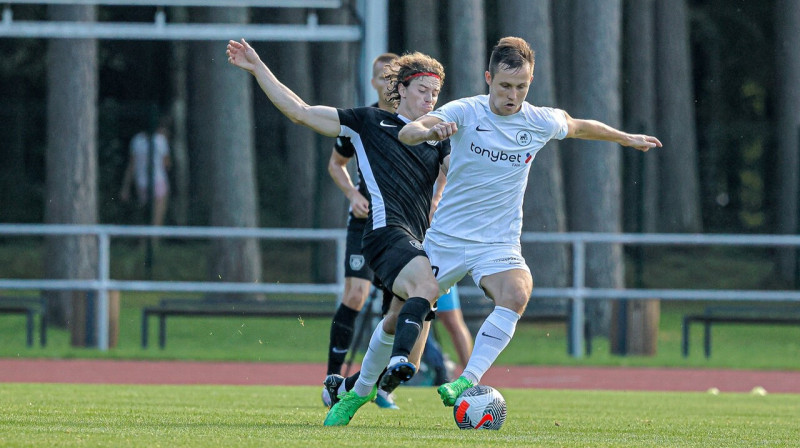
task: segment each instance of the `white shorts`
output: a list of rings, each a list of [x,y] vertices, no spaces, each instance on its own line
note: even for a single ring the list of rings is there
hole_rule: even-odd
[[[454,285],[466,275],[471,275],[476,285],[480,287],[482,277],[515,269],[521,269],[531,273],[521,253],[521,248],[519,244],[505,243],[483,243],[463,240],[458,238],[437,235],[435,242],[427,235],[422,245],[430,261],[439,285],[440,294],[444,294]]]

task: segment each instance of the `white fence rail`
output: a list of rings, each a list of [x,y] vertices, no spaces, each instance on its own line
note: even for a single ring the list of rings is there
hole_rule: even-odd
[[[345,244],[346,232],[342,229],[283,229],[200,227],[155,227],[151,226],[0,224],[0,237],[19,236],[94,235],[98,241],[97,278],[82,280],[32,279],[0,279],[0,290],[93,290],[98,296],[97,319],[98,348],[105,351],[108,347],[108,290],[132,291],[262,293],[338,295],[343,289]],[[110,276],[110,237],[147,237],[151,236],[177,238],[249,238],[288,241],[335,241],[336,249],[337,283],[319,284],[213,282],[143,281],[113,280]],[[800,302],[800,292],[791,290],[651,289],[624,289],[590,288],[585,285],[586,245],[596,243],[632,245],[739,246],[800,248],[800,236],[790,235],[674,234],[547,233],[524,232],[521,243],[568,243],[572,249],[572,286],[565,288],[535,288],[530,297],[548,299],[568,297],[572,301],[570,344],[573,356],[580,357],[584,352],[583,326],[585,301],[601,299],[643,299],[725,301],[765,301]],[[481,291],[476,287],[464,287],[459,290],[464,296],[481,296]]]

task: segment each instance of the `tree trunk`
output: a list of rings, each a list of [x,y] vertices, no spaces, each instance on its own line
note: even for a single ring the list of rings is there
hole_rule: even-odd
[[[290,175],[291,184],[288,190],[287,204],[289,211],[290,227],[313,228],[316,207],[306,206],[314,203],[318,180],[326,186],[330,186],[330,179],[318,179],[318,163],[315,132],[306,127],[294,124],[285,119],[280,122],[285,125],[284,144],[286,148],[287,168]],[[280,64],[276,65],[280,78],[301,98],[310,104],[314,104],[312,72],[310,66],[309,42],[282,42],[278,50]],[[306,16],[304,10],[281,8],[279,11],[280,23],[305,23]],[[327,162],[324,151],[321,158]]]
[[[624,102],[625,128],[633,132],[653,134],[655,130],[654,40],[649,33],[641,33],[641,29],[654,29],[654,0],[626,0],[624,4],[625,25],[624,54],[625,87]],[[625,149],[624,154],[625,169],[623,180],[626,232],[652,232],[656,230],[658,187],[656,156],[653,152],[644,153]],[[656,354],[660,304],[655,300],[620,301],[618,305],[622,313],[612,313],[612,319],[619,320],[611,326],[621,329],[623,324],[625,339],[617,332],[615,340],[619,351],[624,354],[651,355]],[[643,246],[633,246],[632,250],[636,288],[641,288],[644,251]]]
[[[459,0],[450,2],[449,25],[449,43],[451,64],[446,69],[445,87],[452,98],[459,98],[487,93],[487,87],[484,77],[484,73],[488,64],[486,53],[485,13],[482,0]]]
[[[658,137],[666,147],[658,151],[660,175],[660,207],[659,211],[661,230],[669,232],[701,232],[702,228],[699,193],[698,163],[695,124],[687,10],[685,0],[656,0],[656,88],[658,99]]]
[[[209,225],[213,186],[210,181],[213,171],[212,163],[211,128],[210,123],[215,119],[216,113],[208,93],[216,89],[211,83],[209,64],[214,53],[213,48],[219,48],[210,42],[191,42],[189,48],[188,105],[189,109],[188,120],[188,144],[192,155],[189,160],[191,195],[189,205],[190,221],[196,225]],[[192,18],[198,15],[197,20],[202,21],[202,14],[195,12]]]
[[[776,33],[776,67],[778,88],[776,93],[777,109],[777,124],[775,132],[777,139],[777,166],[778,182],[776,202],[778,206],[777,221],[779,233],[798,234],[798,172],[800,161],[798,154],[800,150],[800,55],[797,50],[800,46],[800,3],[790,0],[778,0],[775,7]],[[787,249],[780,252],[779,261],[779,272],[783,279],[797,281],[796,251]]]
[[[503,18],[503,29],[506,34],[523,38],[530,43],[536,54],[534,80],[526,100],[538,106],[555,106],[554,56],[550,2],[529,2],[522,0],[498,2],[498,16]],[[566,232],[566,219],[559,147],[558,141],[551,141],[536,157],[530,171],[523,209],[523,231],[546,232]],[[523,253],[533,274],[535,286],[556,287],[566,287],[568,283],[568,247],[562,244],[523,244]],[[534,301],[529,306],[534,313],[539,307],[563,307],[567,305],[563,299],[557,303],[551,300]]]
[[[405,42],[404,49],[408,51],[418,51],[428,55],[442,62],[441,58],[443,54],[438,32],[439,28],[438,0],[404,0],[404,21],[403,19]]]
[[[325,64],[318,64],[317,76],[319,103],[343,108],[355,106],[356,94],[355,87],[355,69],[357,59],[356,46],[351,43],[326,43],[315,45],[315,60],[324,60]],[[318,137],[317,149],[318,191],[315,207],[318,211],[317,216],[317,228],[342,228],[346,227],[347,211],[347,201],[339,189],[334,187],[327,171],[327,164],[334,142],[332,138]],[[335,282],[337,269],[336,249],[332,242],[317,245],[314,267],[316,281],[325,282]],[[321,10],[320,19],[321,23],[330,24],[349,24],[349,14],[343,10]]]
[[[620,70],[621,4],[619,0],[574,0],[573,26],[572,74],[573,90],[578,93],[572,102],[573,117],[597,119],[614,127],[620,127],[621,119],[620,96]],[[621,232],[621,147],[610,142],[575,140],[573,146],[567,182],[572,185],[569,190],[574,196],[568,199],[569,220],[571,231]],[[592,287],[619,288],[624,287],[624,269],[621,246],[601,244],[587,247],[587,261],[586,284]],[[610,307],[607,301],[589,301],[587,307],[587,318],[592,320],[592,330],[597,334],[608,334]]]
[[[188,44],[183,41],[174,41],[169,44],[172,57],[170,66],[173,97],[170,108],[170,115],[172,120],[171,149],[172,166],[173,190],[171,194],[171,210],[176,224],[183,226],[188,224],[188,215],[190,194],[189,190],[190,180],[187,126],[188,91],[187,83],[188,61]],[[173,21],[179,23],[188,23],[188,12],[186,7],[177,7],[172,9]]]
[[[97,42],[91,39],[54,39],[49,42],[47,54],[48,111],[47,116],[46,183],[45,223],[97,224],[97,93],[98,89]],[[46,245],[45,277],[56,279],[88,279],[97,277],[97,239],[93,236],[48,237]],[[59,291],[49,294],[48,318],[52,324],[62,327],[70,325],[72,319],[72,291]],[[97,16],[94,6],[48,6],[50,20],[93,22]]]
[[[656,113],[655,72],[655,43],[652,34],[640,32],[643,28],[653,30],[655,17],[654,0],[625,0],[624,7],[625,24],[624,53],[624,120],[626,131],[638,133],[655,134]],[[636,151],[624,151],[625,174],[623,180],[625,210],[624,214],[625,230],[629,232],[655,232],[658,219],[658,157],[655,150],[647,153]]]
[[[255,169],[252,97],[252,77],[228,64],[225,55],[225,43],[209,44],[206,63],[212,88],[205,93],[214,114],[206,124],[209,128],[213,172],[210,177],[212,188],[211,224],[215,226],[234,227],[258,227],[257,191],[255,185]],[[257,282],[261,280],[261,257],[259,241],[254,239],[215,239],[210,254],[210,278],[227,282]],[[247,8],[236,8],[229,10],[214,10],[214,20],[223,23],[246,23],[248,16]]]

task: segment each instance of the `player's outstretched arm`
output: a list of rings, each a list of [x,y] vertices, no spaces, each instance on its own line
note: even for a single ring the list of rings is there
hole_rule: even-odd
[[[307,126],[319,133],[328,136],[334,137],[338,135],[340,130],[340,123],[336,109],[325,106],[310,106],[306,103],[290,89],[281,83],[261,59],[249,43],[242,38],[241,42],[230,40],[226,50],[229,63],[250,73],[255,77],[259,85],[274,105],[293,122]]]
[[[449,122],[444,122],[440,119],[432,116],[424,115],[416,120],[405,125],[401,130],[398,136],[399,140],[405,144],[413,146],[426,141],[441,141],[448,138],[457,132],[457,127],[455,123]]]
[[[662,147],[661,142],[655,137],[639,134],[629,134],[618,130],[601,122],[594,120],[574,119],[564,112],[567,118],[568,130],[567,137],[591,140],[597,140],[612,141],[624,146],[629,146],[641,151],[645,152],[654,147]]]

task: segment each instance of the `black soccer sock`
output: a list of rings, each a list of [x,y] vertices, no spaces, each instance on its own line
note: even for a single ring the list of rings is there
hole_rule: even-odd
[[[327,374],[340,374],[341,369],[353,339],[354,325],[359,312],[341,303],[334,316],[331,327],[328,360]]]
[[[392,354],[392,357],[399,356],[408,357],[420,334],[423,321],[431,309],[430,302],[423,298],[419,297],[410,297],[405,303],[399,313],[395,337]]]
[[[346,377],[344,383],[345,387],[345,391],[349,391],[352,390],[360,376],[360,371],[348,377]]]

